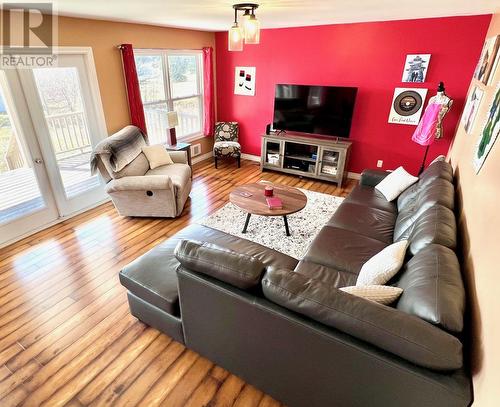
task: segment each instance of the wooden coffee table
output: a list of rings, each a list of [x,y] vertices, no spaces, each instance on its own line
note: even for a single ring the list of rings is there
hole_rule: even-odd
[[[242,233],[246,233],[249,222],[252,215],[269,216],[283,216],[286,234],[288,236],[290,236],[289,226],[288,224],[287,215],[295,213],[303,209],[307,203],[307,198],[305,194],[296,188],[285,186],[286,185],[273,184],[274,190],[274,196],[279,197],[283,203],[283,208],[279,209],[271,209],[267,206],[266,197],[264,194],[264,190],[267,184],[262,182],[237,186],[230,194],[230,202],[247,212],[247,216]],[[241,194],[248,193],[252,195],[247,197]]]

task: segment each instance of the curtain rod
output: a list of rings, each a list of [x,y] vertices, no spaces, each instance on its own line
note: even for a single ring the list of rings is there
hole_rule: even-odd
[[[185,51],[202,51],[203,47],[201,48],[195,48],[191,49],[179,48],[181,49],[175,48],[154,48],[148,47],[146,48],[136,48],[134,49],[141,50],[157,50],[161,51],[166,50]],[[123,46],[122,44],[118,45],[115,47],[120,50],[124,47]]]

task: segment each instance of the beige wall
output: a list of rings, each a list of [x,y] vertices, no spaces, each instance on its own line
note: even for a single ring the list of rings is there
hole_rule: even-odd
[[[497,85],[500,79],[500,66],[496,71],[492,85],[487,87],[473,80],[471,86],[479,85],[485,92],[471,134],[467,135],[460,124],[454,142],[449,154],[452,163],[456,170],[460,213],[459,224],[463,238],[464,270],[469,291],[472,320],[472,363],[474,379],[475,406],[487,407],[500,405],[500,139],[492,148],[480,172],[476,174],[472,164],[474,149],[483,125]],[[500,34],[500,13],[493,17],[487,37]]]
[[[201,31],[177,29],[146,25],[77,18],[59,17],[58,22],[58,44],[64,46],[83,46],[92,47],[93,51],[107,128],[110,134],[130,123],[129,113],[120,52],[115,46],[124,43],[131,43],[136,48],[200,49],[206,46],[212,46],[215,50],[215,38],[214,33]],[[202,146],[202,154],[212,150],[212,138],[203,138],[193,143],[201,142]]]
[[[59,44],[67,46],[92,46],[95,61],[108,132],[111,134],[130,122],[125,85],[123,75],[120,53],[116,46],[122,43],[131,43],[136,48],[198,49],[207,46],[215,47],[215,33],[135,24],[76,18],[59,17]],[[199,141],[202,145],[202,154],[211,151],[212,145],[212,138],[203,138]],[[193,144],[199,142],[194,140]]]

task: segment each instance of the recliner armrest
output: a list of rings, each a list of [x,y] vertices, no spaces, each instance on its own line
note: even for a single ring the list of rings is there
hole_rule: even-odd
[[[265,269],[265,265],[258,259],[252,256],[226,249],[214,244],[192,240],[181,240],[178,244],[174,252],[177,259],[183,267],[212,277],[242,289],[249,289],[259,284],[262,275]]]
[[[369,169],[367,169],[362,172],[360,180],[360,185],[374,187],[384,179],[389,173],[389,172],[381,170]]]
[[[142,176],[130,176],[112,180],[106,186],[106,192],[109,193],[121,191],[137,191],[160,190],[168,190],[173,188],[172,182],[169,176],[165,175],[146,175]]]
[[[268,270],[262,281],[262,285],[264,296],[275,303],[372,344],[421,366],[437,370],[452,370],[461,368],[463,363],[462,344],[456,337],[416,317],[395,309],[344,292],[325,282],[307,277],[291,270]]]
[[[174,163],[184,164],[188,164],[188,159],[187,152],[185,151],[168,151],[170,157]]]

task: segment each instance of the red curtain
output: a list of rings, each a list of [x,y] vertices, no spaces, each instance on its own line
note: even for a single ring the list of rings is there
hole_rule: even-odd
[[[213,135],[215,122],[215,112],[214,89],[213,57],[213,51],[212,47],[205,47],[202,49],[203,53],[203,64],[204,86],[204,107],[203,130],[204,135],[207,136]]]
[[[144,111],[143,107],[135,62],[133,48],[131,44],[123,44],[119,47],[122,53],[122,58],[127,91],[129,107],[131,119],[131,123],[141,129],[145,134],[147,130],[146,127]]]

